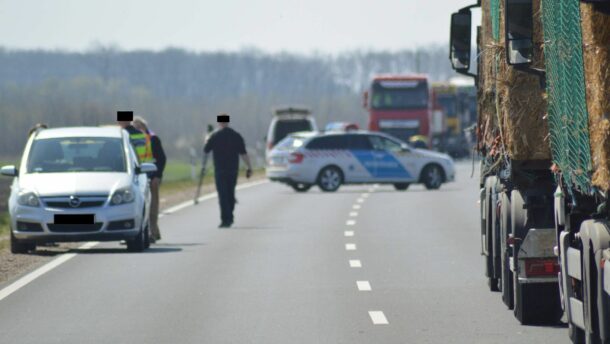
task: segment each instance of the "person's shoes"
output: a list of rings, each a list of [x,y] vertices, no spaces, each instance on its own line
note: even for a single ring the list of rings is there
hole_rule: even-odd
[[[220,224],[219,227],[220,228],[230,228],[232,224],[233,223],[224,222]]]

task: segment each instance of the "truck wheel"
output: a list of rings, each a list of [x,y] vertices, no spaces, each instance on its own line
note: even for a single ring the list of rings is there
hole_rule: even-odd
[[[442,169],[437,165],[427,165],[422,172],[420,180],[425,185],[426,189],[431,190],[435,190],[440,188],[444,180],[444,173]]]
[[[499,178],[496,178],[496,182],[492,186],[492,198],[491,209],[492,213],[491,220],[491,226],[490,230],[492,243],[490,250],[490,255],[492,264],[491,269],[491,276],[495,281],[495,288],[491,291],[500,291],[501,289],[501,253],[501,213],[500,202],[501,193],[497,192],[502,188]]]
[[[519,320],[522,325],[547,324],[555,324],[559,323],[563,315],[557,283],[520,283],[514,277],[514,315]]]
[[[289,185],[297,192],[307,192],[312,186],[311,184],[299,183],[294,183]]]
[[[488,278],[488,286],[490,291],[495,292],[499,291],[498,280],[494,275],[493,247],[494,249],[493,236],[494,224],[495,215],[492,214],[495,212],[495,202],[494,204],[495,197],[493,196],[496,183],[497,183],[497,177],[493,176],[486,179],[485,192],[485,209],[484,209],[486,217],[485,224],[485,238],[487,246],[487,254],[485,258],[486,275]]]
[[[510,199],[507,193],[503,192],[501,195],[501,226],[500,230],[501,234],[501,282],[502,300],[509,309],[513,309],[514,303],[513,275],[509,265],[511,256],[507,241],[511,228]]]
[[[404,191],[408,189],[410,185],[409,183],[395,183],[394,186],[395,189],[399,191]]]
[[[494,186],[498,179],[494,176],[485,178],[485,207],[483,210],[485,213],[485,218],[483,230],[485,234],[485,240],[484,244],[487,245],[487,255],[485,255],[485,276],[487,276],[487,285],[490,291],[499,291],[498,284],[498,279],[494,278],[493,263],[493,235],[491,234],[493,229],[492,222],[493,224],[492,213],[494,208],[493,203],[493,194]]]
[[[321,170],[319,174],[317,183],[321,190],[325,192],[334,192],[339,188],[343,181],[343,175],[339,168],[332,166],[328,166]]]
[[[585,322],[587,328],[584,332],[585,338],[587,343],[594,343],[605,344],[610,343],[610,338],[602,339],[603,332],[608,333],[610,330],[608,323],[610,315],[607,302],[603,299],[607,297],[604,289],[603,280],[603,269],[601,265],[603,259],[603,251],[610,246],[610,236],[609,227],[606,222],[597,220],[587,220],[582,223],[580,227],[580,235],[582,242],[582,275],[584,312],[586,317]]]
[[[30,251],[34,251],[36,248],[36,244],[34,243],[25,242],[21,241],[16,238],[15,237],[11,229],[10,232],[10,237],[11,253],[14,254],[24,254],[29,252]]]

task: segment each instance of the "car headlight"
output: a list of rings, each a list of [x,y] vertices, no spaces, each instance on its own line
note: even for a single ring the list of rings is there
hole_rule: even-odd
[[[110,200],[110,204],[113,205],[119,205],[133,202],[135,199],[135,194],[132,188],[121,188],[123,189],[116,190],[112,195]]]
[[[24,192],[20,194],[19,195],[17,201],[19,205],[34,207],[36,207],[40,206],[40,201],[37,195],[33,192]]]

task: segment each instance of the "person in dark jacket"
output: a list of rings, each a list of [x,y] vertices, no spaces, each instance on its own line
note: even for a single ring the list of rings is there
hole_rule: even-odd
[[[213,132],[205,143],[203,167],[205,168],[210,151],[213,153],[213,157],[215,169],[215,180],[221,212],[221,221],[220,228],[230,228],[234,221],[233,213],[236,201],[235,196],[235,189],[237,180],[240,156],[247,166],[246,177],[249,179],[252,174],[252,168],[249,157],[247,154],[243,137],[236,131],[229,127],[229,115],[222,114],[217,117],[219,129]]]
[[[136,116],[132,123],[135,128],[148,135],[152,152],[152,156],[158,171],[149,174],[151,193],[150,222],[152,237],[153,241],[157,241],[161,239],[160,230],[158,226],[159,204],[159,195],[160,187],[166,162],[166,157],[161,140],[155,133],[149,130],[147,122],[142,117]]]

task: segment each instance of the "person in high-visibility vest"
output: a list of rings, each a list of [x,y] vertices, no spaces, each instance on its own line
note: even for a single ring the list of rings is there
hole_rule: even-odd
[[[158,225],[159,203],[160,184],[161,184],[163,173],[166,163],[166,156],[160,138],[153,132],[149,130],[147,122],[142,117],[136,116],[133,121],[133,124],[137,129],[146,134],[147,142],[147,148],[145,158],[154,163],[157,167],[157,171],[149,174],[151,193],[150,222],[152,237],[152,241],[155,242],[161,239],[161,233]]]
[[[140,163],[145,162],[150,162],[152,161],[147,161],[148,157],[148,153],[147,142],[150,142],[147,139],[147,135],[137,129],[131,124],[131,120],[127,121],[126,120],[116,121],[120,126],[128,132],[131,143],[137,156]],[[152,153],[150,155],[152,158]],[[152,151],[152,149],[149,150]]]

